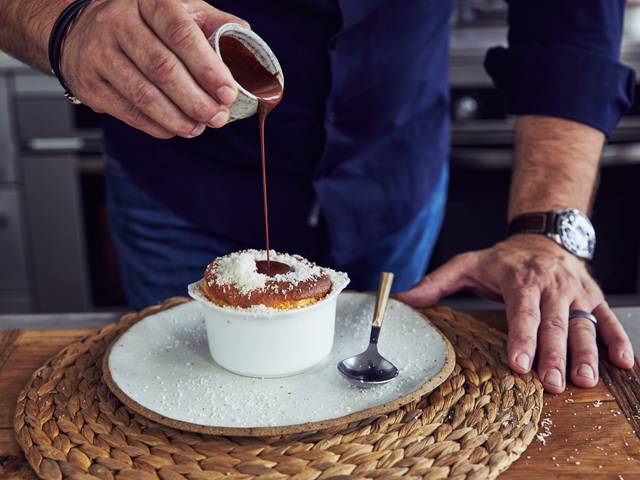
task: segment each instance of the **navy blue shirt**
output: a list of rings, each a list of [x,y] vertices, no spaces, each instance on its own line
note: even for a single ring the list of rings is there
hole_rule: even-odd
[[[268,42],[280,61],[285,75],[284,99],[267,120],[267,147],[272,245],[279,250],[310,254],[303,245],[311,245],[320,233],[308,220],[318,208],[331,254],[337,263],[346,262],[364,248],[402,228],[424,205],[447,162],[449,138],[448,40],[454,0],[215,0],[214,6],[250,21],[252,28]],[[490,50],[485,67],[505,96],[511,113],[549,115],[572,119],[610,133],[633,99],[634,73],[619,62],[624,0],[510,0],[509,47]],[[263,239],[257,121],[255,117],[231,123],[220,130],[209,129],[197,139],[156,140],[109,117],[104,122],[105,151],[121,163],[133,180],[172,210],[206,230],[250,247],[261,247]]]

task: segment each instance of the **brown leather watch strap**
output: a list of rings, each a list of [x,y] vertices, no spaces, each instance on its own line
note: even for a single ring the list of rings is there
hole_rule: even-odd
[[[524,234],[529,233],[544,234],[555,233],[555,224],[556,216],[555,212],[531,212],[515,217],[510,223],[508,227],[507,234],[509,236],[516,234]]]

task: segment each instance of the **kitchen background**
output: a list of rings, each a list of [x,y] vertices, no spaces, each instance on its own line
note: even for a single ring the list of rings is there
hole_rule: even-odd
[[[67,103],[56,80],[38,73],[0,53],[0,313],[93,311],[123,308],[124,299],[119,279],[116,253],[110,240],[105,209],[99,124],[99,117],[85,107],[74,107]],[[488,246],[503,237],[512,154],[513,122],[506,115],[502,97],[493,87],[482,66],[485,51],[491,46],[506,43],[506,5],[503,0],[461,0],[453,21],[450,68],[453,122],[451,164],[452,169],[448,210],[432,266],[438,266],[456,253]],[[640,99],[612,136],[604,152],[601,181],[593,218],[598,235],[598,247],[592,269],[614,305],[640,304],[640,223],[637,211],[640,191]],[[640,3],[629,1],[622,60],[640,72]]]

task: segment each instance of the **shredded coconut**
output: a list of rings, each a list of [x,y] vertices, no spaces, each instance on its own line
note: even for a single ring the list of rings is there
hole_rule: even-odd
[[[551,426],[553,426],[553,421],[547,416],[541,420],[541,426],[543,431],[537,434],[536,437],[537,441],[538,441],[544,445],[546,445],[546,438],[551,435]]]
[[[251,291],[264,288],[269,280],[276,282],[287,282],[295,284],[321,276],[324,272],[328,273],[328,269],[323,269],[298,255],[281,254],[270,250],[270,260],[283,263],[291,267],[292,271],[275,275],[271,277],[257,271],[256,261],[266,261],[266,251],[252,249],[233,253],[220,258],[214,263],[213,270],[216,276],[216,280],[219,285],[233,285],[244,294],[250,293]]]

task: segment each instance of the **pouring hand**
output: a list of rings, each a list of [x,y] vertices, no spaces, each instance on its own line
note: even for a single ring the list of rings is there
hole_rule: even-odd
[[[93,2],[82,12],[68,33],[63,50],[61,70],[74,95],[95,111],[107,113],[157,138],[169,138],[177,135],[188,138],[200,135],[207,126],[218,128],[228,122],[228,107],[238,94],[231,73],[206,40],[222,23],[233,22],[248,26],[247,22],[219,10],[200,0],[110,0]]]

